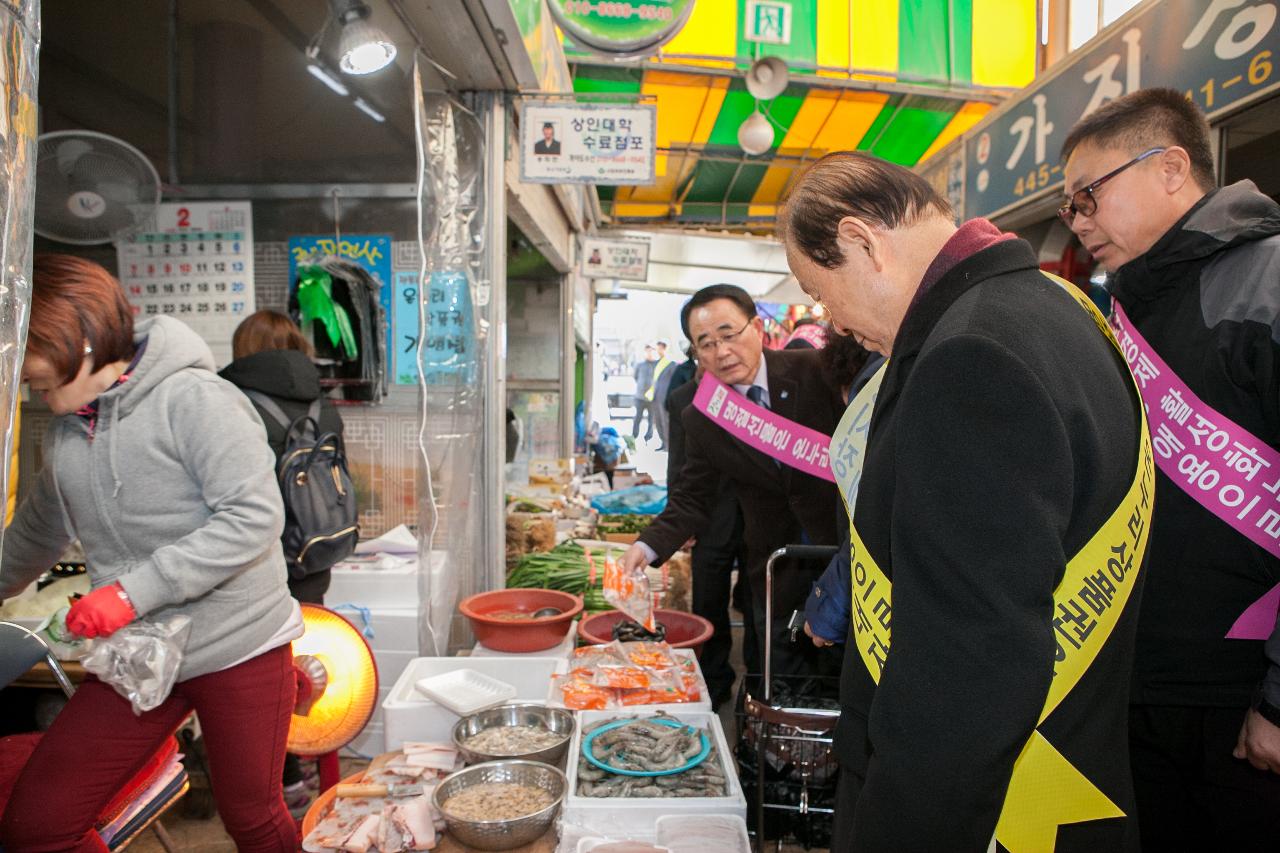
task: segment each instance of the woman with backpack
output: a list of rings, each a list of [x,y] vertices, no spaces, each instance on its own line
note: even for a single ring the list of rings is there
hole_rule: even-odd
[[[192,620],[176,682],[161,705],[139,714],[107,683],[88,676],[63,708],[22,770],[0,821],[0,845],[9,850],[107,850],[93,826],[100,812],[194,709],[200,718],[215,800],[225,828],[241,851],[295,851],[297,830],[282,797],[281,773],[296,690],[290,643],[304,631],[299,606],[288,596],[280,537],[285,515],[262,428],[244,395],[215,374],[211,350],[196,333],[178,319],[160,315],[136,323],[119,282],[98,264],[65,254],[36,257],[23,379],[53,414],[43,445],[44,465],[5,533],[0,575],[0,599],[18,593],[56,561],[75,537],[86,553],[92,591],[73,604],[66,618],[68,630],[85,638],[108,637],[132,623],[156,623],[181,614]]]
[[[318,434],[343,434],[343,423],[333,403],[322,395],[318,372],[311,360],[312,348],[297,326],[283,313],[260,309],[237,326],[232,341],[234,361],[221,371],[220,375],[246,393],[258,412],[267,430],[267,439],[278,465],[289,444],[288,425],[308,416],[318,401]],[[300,602],[323,604],[332,573],[326,568],[299,578],[297,570],[289,572],[288,585],[290,594]],[[296,756],[288,755],[284,771],[285,798],[292,812],[304,811],[310,801],[300,763]],[[280,411],[270,411],[271,403]]]

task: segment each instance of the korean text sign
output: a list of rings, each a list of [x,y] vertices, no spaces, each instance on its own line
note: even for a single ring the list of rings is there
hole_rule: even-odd
[[[577,183],[619,185],[646,185],[655,181],[655,147],[656,105],[621,105],[526,101],[520,106],[520,173],[522,181],[528,183]]]
[[[1060,184],[1063,176],[1059,156],[1063,142],[1074,123],[1105,103],[1143,87],[1168,86],[1184,92],[1210,116],[1273,88],[1279,79],[1274,64],[1280,60],[1280,28],[1275,3],[1246,0],[1165,0],[1145,5],[1102,38],[1071,57],[1062,70],[1029,89],[1027,94],[966,140],[966,218],[993,214],[1025,199],[1045,194]]]
[[[585,238],[582,242],[579,267],[582,275],[591,278],[612,278],[636,281],[647,281],[648,271],[649,244],[645,242],[609,240],[596,238]]]

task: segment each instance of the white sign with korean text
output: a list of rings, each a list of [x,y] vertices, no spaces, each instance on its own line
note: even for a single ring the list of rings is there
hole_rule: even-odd
[[[656,107],[650,104],[638,105],[583,104],[571,102],[525,101],[520,105],[520,178],[525,183],[578,183],[612,185],[646,185],[655,181],[655,147]]]
[[[636,281],[647,281],[649,244],[644,242],[611,240],[589,237],[583,239],[580,257],[580,271],[583,276],[591,278],[609,278]]]
[[[119,278],[137,319],[166,314],[184,321],[206,340],[220,369],[231,361],[231,336],[240,322],[255,310],[252,217],[250,201],[231,202],[186,202],[164,203],[158,206],[155,230],[136,234],[117,245]]]

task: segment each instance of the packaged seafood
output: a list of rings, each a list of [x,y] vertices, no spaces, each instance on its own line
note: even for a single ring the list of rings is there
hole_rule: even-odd
[[[639,706],[649,710],[687,710],[710,711],[710,699],[694,652],[687,649],[674,649],[664,643],[643,642],[613,643],[584,647],[576,650],[569,663],[569,671],[552,679],[547,705],[575,710],[612,710]]]

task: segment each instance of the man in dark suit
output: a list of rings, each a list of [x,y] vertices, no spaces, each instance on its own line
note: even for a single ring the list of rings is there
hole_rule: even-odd
[[[836,545],[840,539],[836,523],[839,498],[834,485],[781,463],[728,434],[693,406],[687,406],[680,415],[684,430],[686,462],[675,484],[669,487],[667,507],[622,557],[623,567],[638,571],[645,563],[661,564],[691,536],[708,528],[723,478],[733,481],[744,518],[748,572],[754,600],[754,622],[763,639],[764,567],[769,554],[780,546],[796,543]],[[714,285],[695,293],[688,305],[688,328],[701,365],[726,386],[781,416],[829,436],[844,410],[838,390],[829,386],[820,368],[818,351],[764,351],[763,323],[749,294],[734,285]],[[775,569],[774,671],[785,675],[811,672],[816,657],[831,652],[786,642],[786,618],[795,610],[802,608],[811,584],[824,567],[781,562]]]
[[[561,146],[559,141],[555,139],[555,127],[553,123],[547,122],[542,125],[543,139],[534,144],[534,154],[543,155],[558,156],[561,152]]]
[[[707,526],[696,533],[691,555],[692,593],[691,611],[711,622],[715,632],[703,647],[699,660],[715,708],[731,697],[736,675],[730,662],[732,647],[730,601],[735,602],[744,615],[743,658],[748,672],[761,672],[761,665],[756,652],[757,643],[750,599],[742,514],[731,478],[721,478],[719,490]],[[667,484],[668,490],[677,483],[687,458],[685,437],[681,414],[692,402],[702,375],[693,357],[695,350],[691,345],[689,359],[671,370],[673,376],[665,404],[669,417]],[[686,335],[689,309],[687,303],[680,318]],[[733,586],[732,571],[739,567],[738,584]]]

